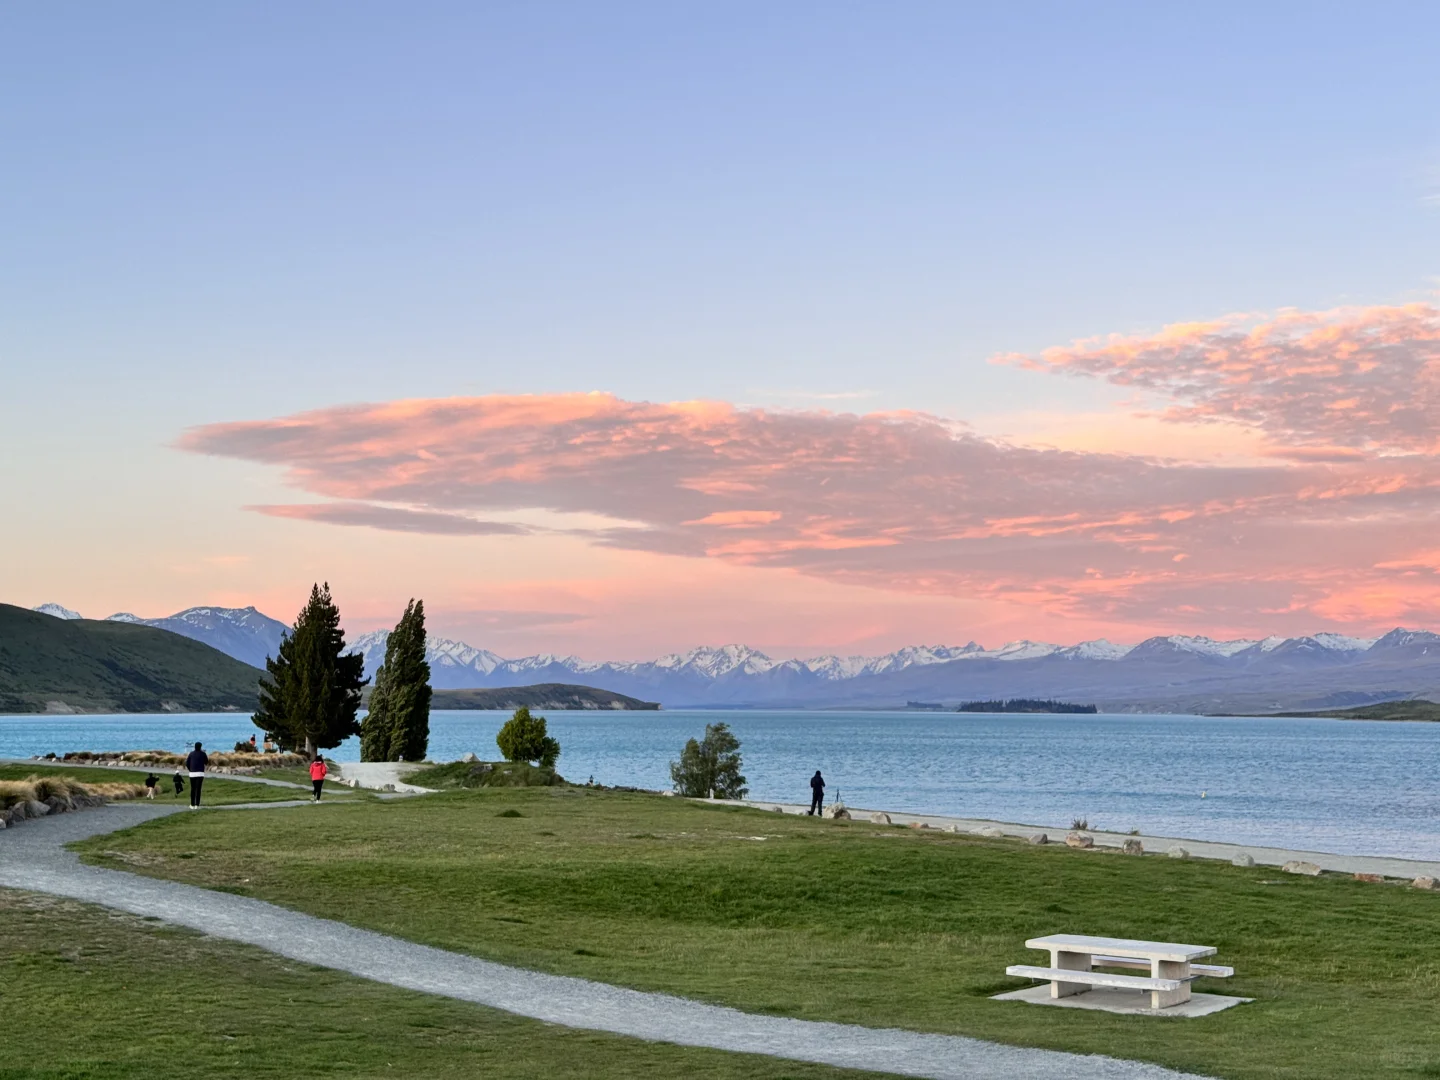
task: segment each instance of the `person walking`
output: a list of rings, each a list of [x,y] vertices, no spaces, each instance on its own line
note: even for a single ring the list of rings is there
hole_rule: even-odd
[[[172,778],[175,797],[183,794],[185,790],[185,779],[183,773],[177,768]]]
[[[823,804],[825,784],[821,771],[817,769],[810,781],[810,785],[812,792],[812,798],[809,815],[813,816],[823,811]]]
[[[190,788],[190,809],[196,809],[200,807],[202,786],[206,768],[208,764],[208,756],[204,753],[201,742],[195,742],[193,751],[186,757],[185,767],[189,774]]]
[[[310,766],[310,775],[313,786],[313,802],[320,802],[324,781],[328,773],[328,768],[322,757],[317,756]]]
[[[152,772],[145,777],[144,784],[146,791],[146,799],[153,800],[156,796],[156,786],[159,781],[159,777]]]

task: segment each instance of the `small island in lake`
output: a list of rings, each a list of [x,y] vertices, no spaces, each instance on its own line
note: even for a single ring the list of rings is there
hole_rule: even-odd
[[[1094,704],[1082,705],[1051,700],[1021,699],[979,701],[963,703],[958,706],[956,712],[995,713],[1040,713],[1063,714],[1095,714],[1099,711]]]

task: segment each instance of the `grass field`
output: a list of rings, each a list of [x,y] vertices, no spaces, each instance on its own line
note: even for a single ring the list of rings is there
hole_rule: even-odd
[[[208,775],[202,788],[202,803],[208,806],[255,802],[272,802],[308,798],[309,791],[246,782]],[[21,779],[33,775],[62,775],[76,779],[83,783],[122,782],[142,784],[147,773],[144,769],[101,768],[66,766],[46,766],[37,764],[0,765],[0,780]],[[171,782],[172,771],[156,769],[155,773],[161,781],[157,788],[157,802],[188,804],[189,796],[188,789],[177,797]],[[325,794],[327,800],[333,797],[355,799],[356,795],[349,790],[336,787]]]
[[[422,942],[524,966],[792,1016],[965,1034],[1026,1045],[1118,1055],[1227,1078],[1440,1076],[1434,1009],[1440,993],[1440,895],[1328,877],[1310,879],[1210,862],[1144,858],[792,816],[650,796],[567,788],[452,791],[410,800],[342,806],[322,816],[298,810],[269,811],[264,830],[232,830],[217,817],[185,815],[87,843],[88,857],[104,864],[103,849],[158,855],[148,873],[237,891]],[[1023,948],[1025,938],[1056,931],[1214,944],[1239,974],[1229,981],[1201,980],[1195,988],[1255,997],[1257,1002],[1195,1021],[1122,1016],[991,1001],[989,995],[1024,984],[1003,975],[1005,965],[1038,960]]]
[[[37,894],[0,889],[0,1001],[6,1017],[0,1029],[0,1079],[9,1080],[152,1080],[157,1077],[453,1077],[530,1078],[568,1076],[605,1078],[694,1077],[706,1080],[859,1080],[874,1075],[716,1051],[696,1050],[550,1026],[480,1007],[389,987],[114,912]]]

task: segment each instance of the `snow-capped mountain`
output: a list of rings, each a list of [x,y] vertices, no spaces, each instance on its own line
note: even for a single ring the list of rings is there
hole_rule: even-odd
[[[478,649],[461,642],[427,635],[426,658],[430,665],[433,685],[458,688],[479,685],[473,680],[486,677],[507,661],[487,650]],[[361,653],[365,658],[365,674],[371,678],[384,660],[386,644],[391,633],[389,630],[377,630],[362,635],[351,642],[352,651]]]
[[[55,603],[44,603],[33,608],[34,611],[65,620],[79,620],[84,617],[78,612]]]

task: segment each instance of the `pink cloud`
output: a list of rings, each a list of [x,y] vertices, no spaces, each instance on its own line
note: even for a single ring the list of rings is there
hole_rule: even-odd
[[[1263,430],[1277,443],[1315,460],[1317,454],[1343,460],[1345,448],[1384,452],[1434,453],[1440,433],[1440,310],[1428,303],[1306,312],[1287,310],[1267,318],[1236,315],[1209,322],[1170,325],[1154,335],[1085,340],[1030,356],[1006,354],[995,361],[1069,374],[1092,376],[1154,392],[1175,402],[1161,415],[1177,421],[1228,421]]]
[[[742,409],[720,402],[643,403],[598,393],[406,401],[328,409],[274,420],[210,425],[185,434],[183,448],[279,466],[293,486],[334,502],[262,511],[340,524],[441,533],[498,531],[474,514],[534,510],[597,514],[638,525],[570,531],[602,547],[710,558],[735,565],[783,568],[826,580],[887,590],[1006,600],[1077,618],[1242,624],[1256,612],[1321,611],[1328,598],[1393,592],[1401,563],[1429,545],[1430,522],[1440,506],[1440,474],[1426,457],[1355,459],[1343,453],[1250,467],[1188,465],[1129,455],[1030,449],[978,437],[943,419],[916,413],[863,415]],[[1208,383],[1203,365],[1184,380],[1195,401],[1230,400]],[[1351,340],[1327,316],[1300,337]],[[1155,358],[1132,367],[1160,388],[1163,363]],[[1227,330],[1178,328],[1163,336],[1172,343]],[[1284,391],[1270,412],[1289,418],[1295,393]],[[1254,360],[1247,354],[1215,364],[1232,374]],[[1100,374],[1115,361],[1087,361]]]

